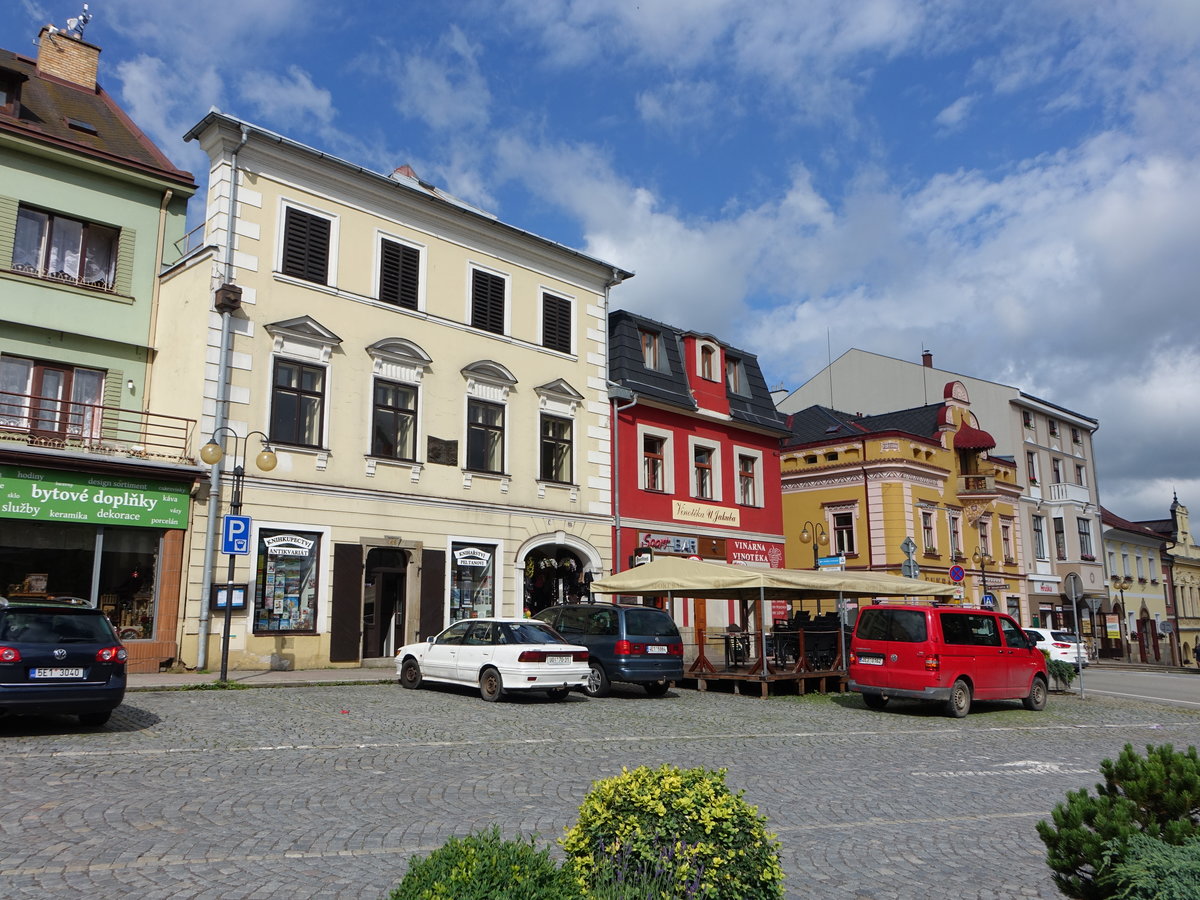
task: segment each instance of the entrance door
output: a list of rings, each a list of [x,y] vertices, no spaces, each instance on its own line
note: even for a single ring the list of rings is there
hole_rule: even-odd
[[[402,642],[404,630],[404,606],[407,559],[406,551],[392,548],[373,548],[368,552],[364,572],[362,628],[363,639],[362,658],[378,658],[393,655]]]

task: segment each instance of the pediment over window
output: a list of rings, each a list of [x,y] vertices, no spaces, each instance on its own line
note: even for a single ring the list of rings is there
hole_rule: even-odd
[[[569,415],[573,415],[576,409],[583,401],[583,395],[576,390],[566,381],[560,378],[533,389],[538,396],[540,408],[546,411]]]
[[[403,381],[418,382],[432,363],[432,358],[415,342],[400,337],[393,337],[380,340],[366,348],[374,363],[374,374]]]
[[[476,397],[500,401],[506,400],[509,392],[517,383],[516,377],[503,365],[492,360],[480,360],[464,367],[461,372],[467,381],[469,395]]]
[[[274,339],[274,352],[282,352],[327,362],[334,348],[343,341],[340,337],[308,315],[269,324],[264,327]]]

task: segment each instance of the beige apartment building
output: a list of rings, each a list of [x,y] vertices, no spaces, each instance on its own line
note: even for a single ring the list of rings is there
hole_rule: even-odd
[[[589,578],[610,571],[611,517],[606,323],[609,289],[631,273],[500,221],[420,180],[407,166],[383,176],[214,110],[188,133],[210,156],[208,206],[201,245],[164,276],[154,391],[200,422],[196,453],[215,461],[207,488],[195,500],[187,546],[183,662],[215,669],[229,607],[228,663],[235,668],[309,668],[389,657],[401,643],[425,638],[460,617],[516,614],[585,592]],[[239,495],[249,528],[221,523]],[[212,439],[222,454],[199,452]]]

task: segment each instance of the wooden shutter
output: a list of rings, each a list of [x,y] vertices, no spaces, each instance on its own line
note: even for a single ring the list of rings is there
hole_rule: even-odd
[[[115,293],[125,296],[133,296],[134,253],[136,232],[133,228],[122,227],[119,234],[113,288]],[[155,278],[159,273],[154,273]]]
[[[331,225],[330,220],[292,208],[287,208],[285,215],[282,270],[284,274],[321,284],[328,284],[328,277]]]
[[[120,419],[120,410],[125,396],[123,390],[125,379],[122,371],[109,369],[105,374],[102,398],[103,408],[101,423],[101,437],[108,440],[114,440],[122,438],[122,425]],[[132,435],[125,435],[127,440]]]
[[[565,353],[571,353],[571,304],[568,300],[544,293],[543,298],[543,346]]]
[[[12,266],[12,255],[16,237],[16,226],[19,204],[16,199],[0,196],[0,269],[10,270]]]
[[[439,633],[443,628],[446,614],[445,559],[446,555],[445,551],[424,549],[421,556],[420,586],[419,639],[423,640]]]
[[[471,326],[499,334],[504,334],[504,302],[505,284],[503,278],[480,270],[473,270]]]
[[[418,249],[384,239],[381,246],[380,289],[378,299],[412,309],[418,309],[419,270],[420,254]]]
[[[331,600],[330,645],[329,662],[357,662],[360,658],[360,640],[362,628],[363,548],[357,544],[335,544]]]

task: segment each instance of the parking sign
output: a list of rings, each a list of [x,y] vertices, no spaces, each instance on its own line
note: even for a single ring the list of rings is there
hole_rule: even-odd
[[[249,540],[252,520],[250,516],[238,515],[224,515],[222,525],[222,540],[221,553],[228,555],[249,555]]]

